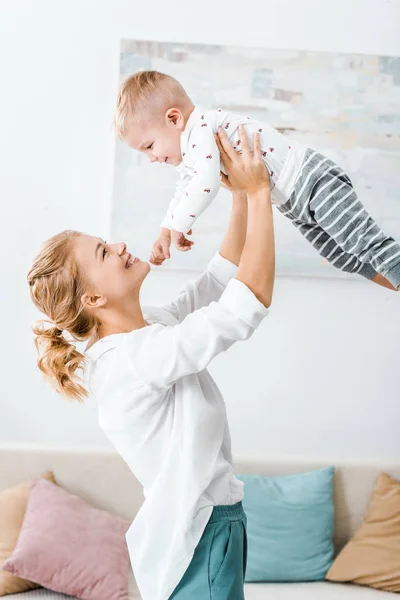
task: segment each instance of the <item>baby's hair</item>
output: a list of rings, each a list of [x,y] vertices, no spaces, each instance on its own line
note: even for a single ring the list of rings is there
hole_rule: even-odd
[[[191,101],[182,85],[175,78],[157,71],[147,70],[138,72],[130,76],[123,81],[119,90],[114,121],[115,130],[120,140],[125,137],[130,124],[164,117],[165,112],[171,108],[182,109]]]

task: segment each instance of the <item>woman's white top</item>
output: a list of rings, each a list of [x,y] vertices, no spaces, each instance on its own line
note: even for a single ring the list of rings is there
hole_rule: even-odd
[[[144,488],[145,501],[126,535],[131,562],[143,600],[167,600],[181,579],[191,560],[215,505],[234,504],[243,498],[243,484],[236,478],[232,465],[230,438],[224,401],[216,385],[206,368],[212,359],[237,341],[249,338],[267,313],[267,309],[241,281],[234,279],[237,267],[217,254],[197,281],[188,283],[173,303],[164,307],[143,309],[148,326],[131,332],[111,335],[95,343],[86,353],[90,360],[89,386],[99,406],[99,424]]]

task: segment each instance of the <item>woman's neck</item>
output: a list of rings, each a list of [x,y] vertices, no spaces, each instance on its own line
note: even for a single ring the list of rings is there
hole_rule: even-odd
[[[99,324],[97,332],[98,340],[109,335],[120,333],[127,333],[137,329],[140,329],[146,326],[139,300],[133,300],[130,302],[125,304],[123,308],[119,307],[118,308],[108,307],[103,309],[103,314],[99,314]]]

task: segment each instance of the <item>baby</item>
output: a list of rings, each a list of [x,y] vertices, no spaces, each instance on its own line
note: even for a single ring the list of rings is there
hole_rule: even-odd
[[[122,83],[119,94],[115,122],[118,135],[131,147],[148,155],[151,162],[168,163],[178,168],[179,176],[175,193],[161,226],[160,235],[153,247],[152,262],[159,265],[168,257],[171,241],[178,250],[188,251],[193,243],[186,238],[195,222],[215,198],[221,184],[221,159],[214,135],[221,127],[236,150],[240,153],[241,143],[238,129],[241,124],[250,140],[257,131],[260,137],[262,156],[270,175],[272,201],[324,258],[337,268],[347,272],[357,273],[380,284],[397,289],[400,285],[400,246],[393,238],[386,236],[367,212],[355,193],[350,179],[339,166],[322,154],[287,138],[271,127],[247,117],[233,114],[221,109],[210,110],[194,105],[179,82],[171,76],[154,71],[142,71],[131,76]]]

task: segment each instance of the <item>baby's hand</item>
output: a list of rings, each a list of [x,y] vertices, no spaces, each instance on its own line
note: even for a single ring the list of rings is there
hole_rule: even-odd
[[[170,258],[171,233],[169,229],[161,228],[160,234],[157,240],[153,245],[150,258],[150,262],[154,265],[158,266],[162,265],[165,260]]]
[[[182,251],[186,251],[190,250],[194,242],[187,239],[183,233],[173,230],[171,230],[171,239],[173,244],[177,250]],[[188,235],[192,235],[192,230],[188,231]]]

